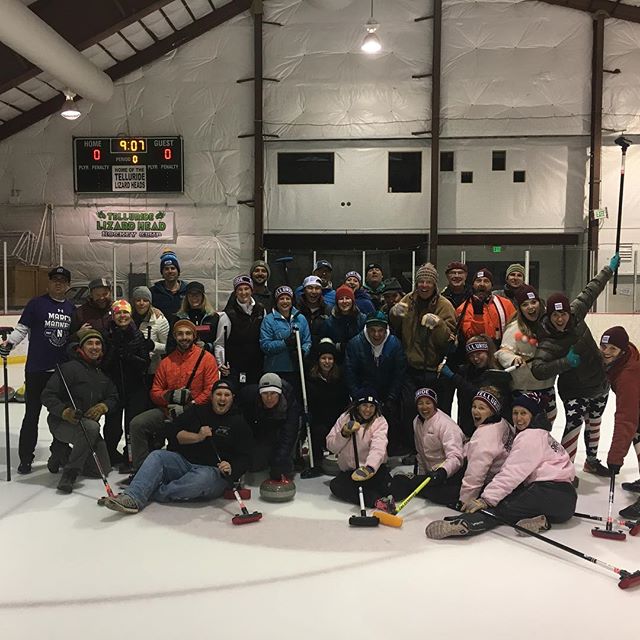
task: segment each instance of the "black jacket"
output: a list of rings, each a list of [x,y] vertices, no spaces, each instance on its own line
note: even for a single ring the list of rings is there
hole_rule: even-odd
[[[349,402],[349,395],[344,380],[340,377],[329,382],[320,376],[310,376],[307,378],[308,400],[311,426],[328,427],[327,432],[335,423],[337,419],[345,410]]]
[[[265,310],[261,303],[257,302],[253,307],[251,316],[244,312],[240,307],[234,297],[227,305],[225,312],[229,318],[231,325],[231,330],[225,344],[225,352],[226,360],[230,364],[232,372],[237,373],[244,372],[246,376],[246,381],[250,383],[257,383],[263,371],[264,355],[260,347],[260,328],[265,314]]]
[[[143,378],[149,366],[150,354],[154,347],[153,343],[147,340],[139,329],[132,323],[124,329],[119,328],[112,322],[104,333],[106,344],[106,353],[102,363],[102,368],[113,381],[118,389],[118,393],[122,396],[128,391],[135,392],[141,389],[146,393],[143,383]]]

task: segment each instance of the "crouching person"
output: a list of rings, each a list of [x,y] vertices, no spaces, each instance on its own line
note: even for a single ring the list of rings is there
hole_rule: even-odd
[[[497,520],[479,512],[488,508],[502,519],[536,533],[550,529],[550,523],[561,523],[570,519],[574,513],[577,497],[576,492],[572,484],[575,474],[573,463],[565,450],[550,434],[551,425],[536,395],[518,394],[513,401],[513,422],[517,432],[511,449],[500,471],[483,490],[480,497],[463,504],[464,514],[428,524],[426,531],[427,537],[437,539],[453,536],[473,535],[491,529],[499,524]]]
[[[326,443],[329,450],[336,455],[340,473],[330,481],[330,491],[340,499],[353,504],[359,504],[359,494],[358,487],[362,486],[365,504],[370,507],[374,506],[377,499],[388,494],[391,480],[387,464],[387,439],[388,425],[379,408],[379,402],[373,391],[364,389],[356,393],[356,398],[347,412],[343,413],[338,419],[327,437]]]
[[[434,390],[427,388],[421,388],[416,391],[415,397],[418,414],[413,421],[415,443],[417,454],[417,474],[412,477],[404,474],[396,474],[391,480],[391,492],[395,500],[403,499],[413,492],[429,476],[430,482],[420,491],[419,496],[439,504],[448,505],[457,503],[464,473],[463,462],[463,434],[460,428],[448,415],[438,408],[438,397]]]
[[[153,451],[146,459],[128,487],[115,498],[105,498],[105,506],[115,511],[132,514],[142,510],[151,500],[162,503],[195,500],[208,500],[220,497],[224,491],[241,477],[249,466],[252,437],[248,425],[234,405],[234,388],[226,380],[219,380],[213,386],[210,401],[205,405],[194,405],[173,421],[168,429],[169,442],[168,449]]]
[[[283,476],[292,477],[294,472],[293,459],[294,449],[298,435],[301,412],[292,386],[274,373],[266,373],[261,377],[258,385],[248,385],[242,390],[241,403],[245,417],[253,432],[254,444],[251,466],[251,471],[256,472],[268,469],[271,480],[281,480]]]
[[[49,380],[41,395],[42,404],[49,410],[48,423],[52,434],[58,441],[72,445],[72,450],[58,485],[58,490],[68,494],[72,492],[75,481],[80,473],[90,477],[99,477],[99,472],[93,459],[92,450],[96,452],[101,468],[106,475],[110,469],[110,462],[106,445],[100,434],[100,418],[105,414],[116,409],[118,402],[118,395],[115,385],[103,372],[100,367],[104,351],[103,337],[98,331],[90,329],[80,333],[79,344],[71,353],[71,360],[61,365]],[[77,411],[72,407],[75,401]],[[60,375],[61,370],[64,381]]]

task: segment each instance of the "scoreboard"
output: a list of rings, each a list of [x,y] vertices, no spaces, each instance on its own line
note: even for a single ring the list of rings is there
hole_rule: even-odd
[[[113,137],[97,138],[73,137],[74,179],[74,192],[79,193],[130,193],[141,192],[146,193],[183,192],[183,141],[181,136],[151,137]]]

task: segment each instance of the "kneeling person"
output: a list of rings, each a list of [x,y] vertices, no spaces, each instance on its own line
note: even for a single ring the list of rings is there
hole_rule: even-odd
[[[110,509],[124,513],[137,513],[151,501],[164,502],[214,499],[221,496],[228,487],[242,476],[249,466],[252,439],[248,424],[234,406],[234,390],[228,381],[220,380],[213,385],[210,402],[206,405],[194,405],[174,420],[169,427],[169,445],[167,450],[156,450],[149,454],[128,487],[115,498],[106,498],[105,505]]]

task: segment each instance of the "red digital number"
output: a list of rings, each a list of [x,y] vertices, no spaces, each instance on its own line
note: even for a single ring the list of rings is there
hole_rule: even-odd
[[[97,148],[93,150],[93,157],[94,161],[100,161],[101,157],[101,150]]]
[[[170,148],[165,148],[164,151],[164,159],[167,160],[171,160],[172,158],[172,149]]]

